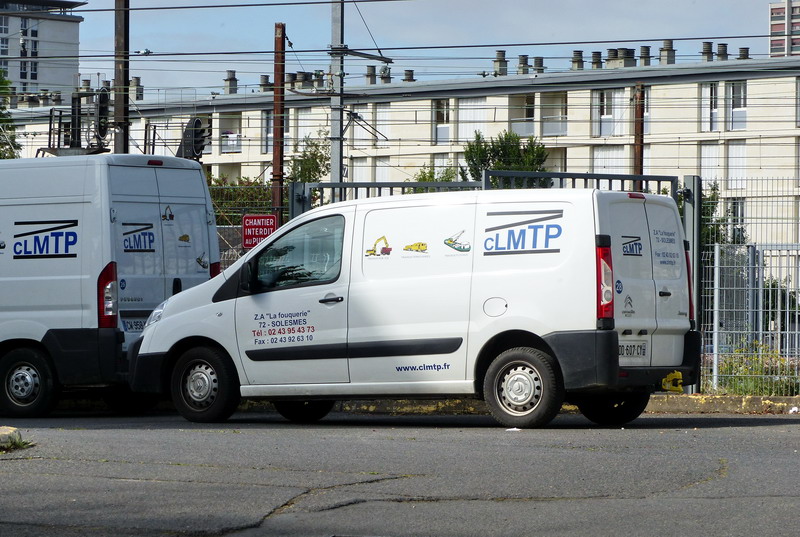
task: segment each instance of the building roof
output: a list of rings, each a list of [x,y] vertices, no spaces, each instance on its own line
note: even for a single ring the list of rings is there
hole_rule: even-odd
[[[31,10],[9,9],[9,4],[14,5],[21,5],[33,7],[38,7],[45,11],[52,8],[63,9],[73,9],[87,4],[89,2],[83,2],[63,0],[18,0],[14,2],[0,2],[0,12],[17,12],[38,11],[36,10]]]

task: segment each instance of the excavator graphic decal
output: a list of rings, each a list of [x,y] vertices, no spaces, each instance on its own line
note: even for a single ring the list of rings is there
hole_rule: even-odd
[[[372,248],[366,250],[365,255],[366,257],[375,256],[383,256],[391,254],[392,249],[389,245],[387,240],[384,235],[376,240]],[[383,242],[383,246],[378,251],[378,244]]]

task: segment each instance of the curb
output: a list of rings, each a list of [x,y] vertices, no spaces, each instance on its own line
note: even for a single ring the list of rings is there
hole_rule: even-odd
[[[766,396],[719,396],[699,394],[653,394],[645,412],[655,414],[792,414],[800,412],[800,397]],[[370,414],[387,414],[400,415],[417,414],[488,415],[489,411],[483,401],[475,399],[450,399],[448,400],[374,400],[340,401],[334,406],[334,411]],[[259,401],[248,401],[239,406],[239,411],[273,411],[271,403]],[[565,403],[562,412],[577,413],[577,407]]]

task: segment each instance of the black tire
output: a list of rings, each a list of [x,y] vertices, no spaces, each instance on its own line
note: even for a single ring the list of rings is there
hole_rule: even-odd
[[[22,418],[46,416],[56,404],[59,386],[52,368],[44,353],[36,349],[28,347],[13,349],[0,358],[0,378],[2,378],[2,388],[0,388],[0,411],[8,416]]]
[[[498,422],[509,427],[526,428],[541,427],[550,422],[560,411],[564,397],[564,387],[556,371],[553,360],[548,354],[533,348],[521,347],[507,350],[499,355],[490,365],[485,376],[483,388],[485,401],[493,416]]]
[[[575,400],[575,404],[585,417],[596,424],[604,426],[616,426],[623,425],[639,417],[644,411],[650,399],[650,394],[646,392],[626,392],[620,393],[589,395],[581,396]]]
[[[308,401],[272,401],[277,412],[286,419],[292,422],[305,424],[317,422],[329,414],[333,407],[336,401],[324,400],[312,400]]]
[[[209,347],[196,347],[185,352],[177,361],[171,379],[171,394],[174,405],[180,414],[189,421],[205,423],[224,422],[235,412],[241,399],[239,379],[235,366],[222,351]]]
[[[116,414],[128,416],[132,416],[144,414],[154,409],[163,398],[161,394],[147,393],[135,393],[125,386],[117,386],[105,392],[102,397],[106,405]]]

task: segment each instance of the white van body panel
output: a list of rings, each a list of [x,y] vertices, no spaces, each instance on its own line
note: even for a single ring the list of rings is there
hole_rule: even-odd
[[[481,393],[482,374],[498,352],[518,346],[541,348],[556,360],[567,392],[638,390],[654,389],[673,366],[690,376],[696,373],[694,350],[685,348],[684,340],[692,329],[688,313],[688,284],[684,257],[654,272],[650,251],[657,251],[659,260],[672,261],[683,249],[683,237],[674,201],[657,196],[583,189],[422,194],[334,203],[308,212],[285,225],[218,278],[169,300],[160,319],[147,328],[135,361],[142,367],[133,382],[141,388],[157,389],[163,362],[177,359],[187,339],[200,338],[225,350],[236,366],[243,396],[270,398],[332,398],[463,395]],[[601,244],[608,246],[618,268],[613,319],[598,320],[598,257]],[[624,344],[646,342],[627,357],[617,353]],[[651,246],[654,235],[675,239]],[[670,294],[659,299],[657,289]],[[329,273],[331,261],[339,272]]]
[[[0,313],[0,360],[5,353],[21,346],[43,349],[61,385],[101,385],[126,383],[128,374],[125,353],[130,343],[137,339],[151,310],[180,287],[185,289],[209,279],[211,264],[219,262],[219,249],[211,204],[203,170],[197,162],[169,157],[110,155],[6,160],[0,161],[0,292],[4,301]],[[117,327],[98,327],[98,276],[109,263],[116,263]],[[175,219],[163,224],[164,207],[176,207]]]

